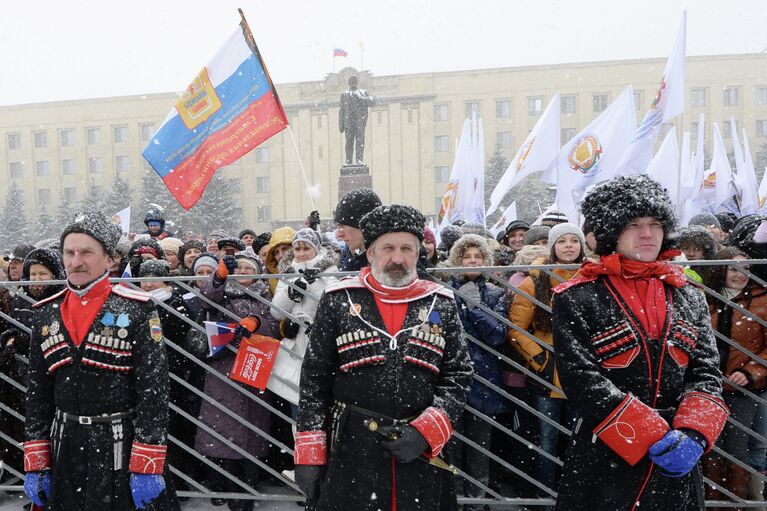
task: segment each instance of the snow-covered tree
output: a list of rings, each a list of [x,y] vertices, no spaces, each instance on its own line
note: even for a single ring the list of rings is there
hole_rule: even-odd
[[[242,224],[242,218],[240,205],[241,199],[241,192],[232,180],[224,178],[221,173],[216,173],[209,183],[199,202],[187,212],[183,219],[184,225],[198,232],[206,234],[215,229],[223,229],[236,235]]]
[[[61,229],[54,221],[53,217],[48,212],[46,205],[42,204],[39,208],[35,222],[35,228],[33,234],[33,242],[35,242],[49,238],[56,237],[60,234]]]
[[[60,233],[67,224],[71,221],[76,209],[63,195],[60,195],[58,205],[54,214],[54,223],[58,231],[56,235]]]
[[[2,215],[0,219],[0,248],[5,249],[12,250],[14,246],[20,243],[29,241],[31,232],[31,228],[26,218],[24,193],[17,185],[15,181],[11,181]]]
[[[496,186],[508,167],[509,163],[502,150],[500,144],[497,144],[493,153],[487,163],[485,177],[485,195],[484,199],[486,208],[490,203],[490,197]],[[503,207],[498,211],[494,212],[491,216],[486,219],[486,225],[492,225],[503,211]],[[504,199],[501,203],[505,207],[509,203]]]

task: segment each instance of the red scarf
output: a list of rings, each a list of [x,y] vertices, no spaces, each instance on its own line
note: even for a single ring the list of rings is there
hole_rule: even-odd
[[[82,298],[70,290],[67,291],[66,296],[61,306],[61,316],[65,326],[74,344],[79,347],[111,292],[112,288],[107,274],[98,281]]]
[[[360,280],[367,289],[379,300],[385,303],[407,303],[430,295],[440,290],[442,286],[434,282],[417,278],[409,284],[403,287],[389,287],[382,284],[373,277],[370,267],[365,267],[360,270],[359,275]]]
[[[680,266],[669,264],[667,260],[680,254],[679,250],[669,250],[659,255],[658,260],[648,263],[628,259],[619,254],[613,254],[601,257],[600,263],[586,262],[580,270],[581,275],[587,278],[595,278],[601,275],[605,275],[618,293],[628,305],[634,316],[638,319],[648,336],[653,339],[660,339],[665,319],[667,306],[664,283],[677,287],[683,287],[687,282],[683,270]]]

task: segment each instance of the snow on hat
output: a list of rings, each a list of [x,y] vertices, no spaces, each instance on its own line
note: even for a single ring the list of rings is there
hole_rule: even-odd
[[[195,261],[192,269],[194,273],[196,273],[196,269],[201,266],[206,266],[214,268],[214,270],[218,268],[218,257],[214,254],[210,252],[203,252]]]
[[[172,237],[168,237],[163,239],[158,242],[163,251],[169,250],[176,253],[178,255],[181,247],[183,246],[184,242],[180,239]]]
[[[7,261],[16,260],[24,261],[28,254],[35,249],[35,246],[30,244],[20,244],[16,246],[11,254],[4,257]]]
[[[146,260],[141,263],[139,273],[139,277],[168,277],[170,270],[168,262],[164,260]]]
[[[356,228],[360,228],[361,218],[381,205],[382,203],[379,197],[372,189],[366,188],[357,188],[346,193],[339,202],[336,208],[334,216],[334,223],[346,225]]]
[[[464,234],[451,248],[447,262],[447,267],[460,267],[464,253],[469,248],[474,247],[478,248],[482,255],[484,262],[484,266],[493,266],[495,261],[493,253],[485,237],[474,234]]]
[[[561,223],[565,223],[569,221],[567,216],[563,212],[554,210],[546,213],[540,218],[539,224],[542,225],[551,227],[557,224]]]
[[[130,248],[128,255],[131,257],[138,254],[147,253],[154,255],[158,259],[165,259],[164,253],[159,244],[154,238],[142,238],[135,241]]]
[[[230,235],[227,231],[220,229],[215,229],[208,235],[207,240],[214,239],[218,240],[224,238],[230,237]]]
[[[461,225],[461,230],[464,235],[469,234],[475,234],[480,236],[487,237],[487,230],[484,225],[478,222],[468,222]]]
[[[581,244],[581,246],[585,248],[585,237],[581,229],[577,225],[567,222],[565,223],[560,223],[553,226],[550,230],[548,236],[548,250],[550,251],[558,239],[564,235],[569,234],[577,236]]]
[[[65,270],[61,256],[58,251],[42,248],[36,248],[28,253],[24,261],[22,275],[22,280],[29,280],[30,273],[30,269],[33,264],[39,264],[47,268],[53,275],[53,280],[62,280],[66,279]]]
[[[719,221],[720,227],[723,231],[727,233],[731,232],[734,227],[737,223],[738,218],[735,214],[728,212],[721,212],[714,215]]]
[[[410,206],[394,204],[387,206],[379,206],[374,209],[363,217],[360,221],[360,228],[363,234],[365,245],[367,248],[378,238],[384,234],[396,232],[406,232],[412,234],[418,238],[419,242],[423,241],[423,232],[425,221],[424,216],[416,209]]]
[[[316,253],[320,253],[320,238],[318,233],[314,230],[310,228],[302,228],[295,233],[292,243],[292,247],[296,245],[296,243],[301,242],[305,243],[309,245],[314,249]]]
[[[531,245],[538,241],[543,240],[548,240],[549,232],[551,228],[549,226],[539,225],[534,225],[525,233],[523,241],[524,245]]]
[[[703,259],[709,260],[714,258],[716,250],[716,242],[712,233],[706,227],[699,225],[693,225],[681,230],[676,244],[681,248],[692,246],[703,250]]]
[[[241,239],[246,235],[251,235],[254,239],[257,235],[258,234],[256,232],[250,229],[244,229],[239,233],[238,238]]]
[[[688,226],[696,226],[709,227],[713,226],[721,229],[721,225],[717,217],[710,213],[703,212],[693,216],[688,223]]]
[[[242,262],[254,269],[256,274],[263,273],[263,269],[259,263],[258,257],[253,253],[249,251],[240,251],[235,254],[235,257],[238,263]]]
[[[120,227],[112,223],[110,219],[104,213],[96,211],[91,212],[77,213],[70,224],[65,227],[60,237],[60,245],[63,251],[65,238],[70,234],[75,233],[80,233],[88,235],[100,243],[110,257],[114,254],[116,246],[122,234]]]
[[[226,246],[234,247],[238,251],[243,251],[247,248],[245,244],[240,238],[230,237],[225,237],[217,241],[218,250],[222,250]]]
[[[440,243],[440,250],[445,250],[443,251],[449,252],[455,243],[463,234],[462,229],[458,226],[452,225],[448,225],[441,230],[440,233],[441,242]]]
[[[265,246],[269,244],[272,234],[269,232],[264,232],[256,237],[253,242],[252,246],[253,252],[257,253]]]
[[[669,238],[676,228],[677,219],[667,192],[660,184],[645,175],[638,176],[623,176],[615,178],[593,189],[585,198],[581,204],[581,212],[593,230],[597,244],[595,251],[596,255],[608,255],[615,252],[618,238],[628,223],[635,219],[645,217],[654,217],[662,223],[665,235],[661,251],[668,249],[673,241]]]

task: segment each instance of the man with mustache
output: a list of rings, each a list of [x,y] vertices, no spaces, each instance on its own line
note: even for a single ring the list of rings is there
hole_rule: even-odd
[[[171,509],[173,494],[165,490],[164,473],[168,416],[168,367],[160,320],[149,294],[109,283],[108,273],[121,231],[102,212],[79,214],[64,230],[60,239],[67,276],[67,288],[37,303],[32,327],[24,443],[25,492],[36,505],[52,511],[89,510]]]
[[[462,411],[471,378],[472,370],[452,292],[433,282],[417,278],[416,265],[424,227],[424,215],[409,206],[394,205],[377,207],[359,221],[370,266],[362,269],[358,275],[328,287],[319,303],[301,373],[298,429],[295,449],[296,481],[307,496],[308,509],[357,511],[386,509],[429,511],[458,510],[451,473],[428,462],[441,454]]]

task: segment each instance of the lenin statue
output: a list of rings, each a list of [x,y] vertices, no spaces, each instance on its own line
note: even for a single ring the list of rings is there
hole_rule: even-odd
[[[365,129],[368,117],[368,107],[374,103],[374,98],[368,95],[367,91],[357,88],[358,80],[357,76],[351,76],[348,81],[350,89],[342,93],[340,98],[339,131],[346,134],[346,142],[345,149],[347,166],[356,163],[361,164],[363,160],[364,149]],[[356,162],[353,158],[353,154],[356,145]]]

